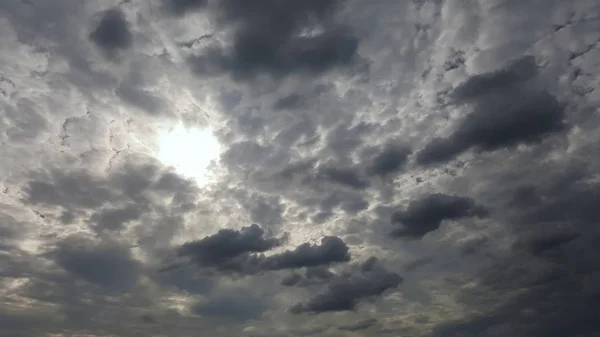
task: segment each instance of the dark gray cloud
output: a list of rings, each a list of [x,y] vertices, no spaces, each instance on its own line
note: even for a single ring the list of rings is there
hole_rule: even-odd
[[[504,148],[510,148],[520,144],[535,144],[541,142],[544,137],[566,129],[564,107],[556,98],[546,91],[536,92],[521,92],[517,90],[487,98],[477,103],[472,112],[459,122],[458,127],[449,138],[435,138],[424,147],[417,155],[417,162],[423,165],[441,163],[451,160],[466,150],[473,148],[479,151],[492,151]]]
[[[266,252],[281,245],[285,242],[285,237],[278,238],[274,237],[266,237],[263,229],[254,224],[237,230],[224,229],[215,234],[193,242],[188,242],[179,248],[178,253],[179,257],[188,257],[200,267],[213,268],[223,271],[229,271],[253,274],[262,271],[292,269],[319,266],[342,262],[350,261],[349,247],[340,238],[333,236],[326,236],[322,238],[320,244],[303,243],[294,249],[266,256],[256,254]]]
[[[57,249],[48,255],[61,267],[66,271],[84,280],[98,285],[115,292],[126,292],[131,290],[135,287],[140,275],[140,266],[133,258],[130,252],[125,248],[115,244],[103,243],[98,244],[88,240],[74,237],[60,242]]]
[[[116,53],[131,47],[133,39],[129,24],[126,19],[122,11],[118,9],[111,9],[102,13],[102,17],[97,25],[90,34],[90,40],[93,42],[108,55],[112,56]]]
[[[274,270],[291,269],[305,267],[311,267],[332,264],[330,263],[346,262],[350,261],[350,257],[349,248],[343,240],[335,236],[327,236],[322,238],[320,244],[316,245],[308,243],[304,243],[292,250],[270,256],[264,259],[262,263],[263,268],[270,270]]]
[[[255,224],[249,226],[243,227],[239,230],[223,229],[217,233],[199,240],[186,243],[178,249],[178,255],[184,257],[190,257],[197,264],[203,267],[234,268],[238,258],[242,257],[246,257],[248,253],[262,253],[281,245],[284,241],[280,238],[266,237],[263,229]]]
[[[489,188],[495,196],[503,196],[506,190],[506,202],[503,206],[507,219],[506,226],[512,237],[510,248],[492,254],[488,251],[488,259],[470,279],[476,281],[480,286],[461,292],[462,302],[472,307],[483,309],[480,314],[439,325],[430,336],[443,336],[461,334],[470,334],[482,336],[495,336],[499,333],[515,336],[539,337],[544,336],[593,336],[600,331],[593,318],[593,312],[597,311],[598,287],[591,281],[596,278],[600,259],[596,247],[600,239],[599,233],[595,225],[600,219],[600,214],[596,209],[598,183],[594,178],[597,164],[586,156],[593,150],[587,148],[570,153],[570,159],[556,163],[547,163],[520,157],[496,177],[489,176]],[[493,244],[498,238],[491,237],[486,240],[487,245]],[[490,303],[503,303],[498,306],[489,306]]]
[[[545,233],[538,234],[521,240],[514,245],[518,248],[523,248],[535,255],[539,255],[552,250],[557,249],[561,246],[570,242],[578,238],[582,234],[571,232],[564,232]]]
[[[574,181],[568,178],[564,180],[558,180],[565,177],[558,176],[556,183],[561,183],[554,186],[555,189],[546,190],[544,187],[540,187],[534,196],[535,200],[531,203],[524,203],[519,206],[524,211],[520,214],[517,221],[522,224],[564,223],[576,228],[587,230],[600,219],[600,211],[594,206],[600,198],[600,193],[594,188],[595,184],[590,184],[585,181],[585,177],[581,177]],[[573,182],[571,186],[566,185],[560,186],[569,181]],[[562,187],[564,190],[557,189]]]
[[[537,74],[538,68],[535,57],[528,55],[511,62],[505,68],[491,72],[474,75],[458,85],[450,94],[453,99],[461,102],[476,99],[482,96],[487,96],[494,91],[504,89],[509,86],[521,83],[532,78]]]
[[[456,88],[451,94],[457,101],[473,103],[473,111],[459,121],[454,131],[446,138],[434,138],[416,155],[417,163],[424,165],[448,162],[469,149],[480,151],[492,151],[505,148],[512,148],[520,144],[537,144],[550,135],[567,129],[565,110],[565,105],[546,90],[535,89],[530,85],[523,85],[523,81],[532,77],[537,73],[537,67],[532,57],[525,57],[508,65],[505,69],[473,76]]]
[[[466,197],[436,193],[427,195],[417,200],[411,202],[405,210],[394,212],[391,217],[392,223],[400,225],[400,227],[391,233],[397,237],[420,238],[430,232],[437,230],[444,220],[458,220],[463,218],[477,216],[479,217],[486,216],[488,212],[484,207],[476,204],[474,200]]]
[[[368,173],[372,175],[383,176],[399,171],[406,163],[411,151],[408,147],[396,144],[389,144],[384,146],[380,153],[374,158],[372,164],[368,168]]]
[[[599,235],[593,235],[568,247],[563,247],[550,255],[545,255],[543,259],[518,252],[494,259],[481,270],[478,279],[481,285],[478,289],[462,294],[463,300],[471,305],[485,307],[486,303],[496,302],[500,299],[507,299],[501,306],[484,310],[482,314],[458,321],[439,325],[430,336],[443,336],[467,333],[477,335],[494,336],[498,330],[516,336],[530,336],[534,337],[551,336],[592,336],[600,331],[594,320],[594,313],[598,308],[598,289],[590,280],[597,276],[598,258],[595,247],[598,243]],[[513,297],[505,297],[507,293],[516,295]]]
[[[202,77],[227,72],[238,78],[248,78],[261,73],[265,73],[278,77],[298,72],[318,74],[338,66],[348,65],[356,60],[359,41],[349,30],[336,22],[334,13],[343,5],[344,1],[336,0],[292,2],[283,3],[272,0],[263,0],[251,4],[238,0],[227,0],[209,4],[204,1],[167,1],[168,8],[177,13],[206,9],[217,24],[226,29],[231,28],[233,37],[229,47],[213,46],[195,56],[190,57],[189,64],[195,73]]]
[[[358,270],[344,275],[340,275],[332,279],[323,291],[311,298],[306,303],[298,303],[289,310],[294,314],[305,313],[318,313],[355,310],[358,303],[362,300],[375,297],[380,296],[387,290],[395,288],[401,284],[403,279],[400,275],[394,272],[390,272],[380,265],[377,259],[371,258],[359,266]]]

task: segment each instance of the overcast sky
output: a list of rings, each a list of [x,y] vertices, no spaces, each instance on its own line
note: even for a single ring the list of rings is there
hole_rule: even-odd
[[[600,335],[600,103],[600,2],[594,0],[24,0],[0,0],[0,335],[13,337],[188,336],[302,337],[306,336],[459,337],[594,337]]]

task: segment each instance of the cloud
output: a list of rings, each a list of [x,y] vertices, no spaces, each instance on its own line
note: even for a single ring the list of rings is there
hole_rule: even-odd
[[[330,279],[337,275],[332,272],[326,267],[322,266],[312,267],[306,268],[304,275],[294,272],[285,276],[281,280],[281,285],[286,286],[307,286],[323,284],[327,283]]]
[[[363,179],[357,172],[350,168],[319,167],[317,175],[318,175],[318,179],[322,179],[326,181],[330,181],[356,189],[364,189],[369,186],[369,182]]]
[[[529,251],[533,254],[538,255],[542,254],[545,252],[553,250],[578,238],[580,235],[579,233],[567,232],[557,232],[553,233],[544,233],[524,239],[517,243],[514,247],[522,247]]]
[[[296,73],[319,74],[336,67],[349,65],[357,59],[358,40],[349,30],[335,21],[335,12],[342,6],[343,0],[309,1],[283,5],[276,1],[268,0],[251,5],[239,0],[225,0],[211,5],[203,1],[167,1],[167,7],[179,14],[205,8],[223,29],[231,29],[231,40],[228,47],[217,45],[209,47],[201,53],[190,57],[188,63],[197,76],[209,76],[227,72],[239,79],[246,79],[262,73],[278,77]]]
[[[259,319],[267,308],[267,306],[264,299],[256,298],[247,293],[239,293],[237,294],[222,294],[196,304],[192,308],[193,312],[202,316],[212,318],[226,318],[231,320],[244,322],[253,319]]]
[[[102,206],[108,200],[113,196],[112,192],[101,184],[102,182],[83,172],[73,172],[69,175],[59,172],[53,172],[50,177],[46,177],[30,181],[25,188],[26,197],[26,201],[31,204],[37,205],[41,204],[58,206],[67,205],[90,208]]]
[[[513,148],[520,144],[530,145],[540,143],[544,138],[567,129],[565,106],[546,90],[535,89],[517,83],[535,75],[537,69],[532,57],[526,57],[508,65],[505,69],[473,76],[456,88],[450,95],[453,99],[473,103],[473,111],[459,121],[455,129],[448,138],[433,138],[416,156],[417,163],[423,165],[443,163],[451,160],[469,149],[474,149],[479,152],[488,152],[506,148]]]
[[[140,268],[137,262],[132,257],[130,252],[122,247],[105,243],[97,244],[88,240],[74,237],[60,242],[57,249],[48,254],[60,267],[66,271],[84,280],[111,290],[117,292],[126,292],[131,290],[136,286],[140,273]]]
[[[483,96],[488,96],[491,92],[504,89],[513,85],[521,83],[535,76],[538,70],[535,57],[528,55],[511,62],[505,68],[486,73],[476,74],[457,86],[450,94],[453,99],[459,102],[474,100]]]
[[[131,47],[133,39],[129,24],[121,11],[117,9],[111,9],[104,12],[97,26],[89,35],[90,40],[105,53],[110,56],[115,56],[114,54],[120,51],[125,50]]]
[[[208,4],[208,0],[163,0],[163,5],[166,10],[173,14],[178,15],[182,15],[189,11],[199,10],[204,8]]]
[[[262,271],[271,271],[319,266],[342,262],[350,261],[349,247],[340,238],[333,236],[326,236],[321,239],[321,243],[316,245],[308,243],[301,244],[294,249],[266,256],[255,254],[266,252],[282,245],[286,241],[285,237],[278,238],[272,237],[264,237],[264,229],[255,224],[236,230],[224,229],[215,234],[196,241],[186,243],[178,249],[178,256],[183,257],[188,257],[201,268],[213,268],[223,271],[230,271],[253,274]]]
[[[393,224],[399,224],[401,227],[393,231],[393,235],[397,237],[421,238],[428,233],[437,230],[445,219],[455,221],[463,218],[476,216],[481,217],[486,216],[487,210],[483,207],[477,204],[470,198],[437,193],[427,195],[418,200],[412,201],[406,209],[402,211],[397,211],[393,213],[391,219]]]
[[[346,262],[350,261],[350,257],[349,248],[343,240],[338,237],[332,236],[326,236],[321,239],[320,245],[314,245],[307,243],[301,244],[293,250],[289,250],[282,253],[276,254],[268,257],[261,263],[263,268],[270,270],[277,270],[319,266],[339,262]]]
[[[128,208],[107,209],[93,215],[90,221],[94,222],[99,230],[121,230],[127,222],[139,219],[141,215],[141,211],[133,207]]]
[[[358,331],[367,329],[377,324],[378,320],[373,318],[369,318],[358,322],[346,325],[339,326],[338,329],[348,331]]]
[[[426,257],[419,258],[412,261],[408,263],[404,266],[404,269],[409,272],[412,272],[421,268],[433,262],[433,258],[429,256],[424,256]]]
[[[294,314],[307,313],[318,313],[355,310],[358,303],[362,300],[381,296],[386,290],[395,288],[401,284],[403,280],[401,276],[394,272],[390,272],[380,265],[376,258],[371,258],[361,264],[359,270],[347,275],[341,275],[332,279],[323,291],[311,298],[306,303],[298,303],[289,309]]]
[[[489,260],[474,271],[470,279],[480,285],[470,290],[463,290],[460,295],[469,307],[483,310],[477,315],[472,315],[438,325],[430,336],[442,336],[467,333],[484,336],[493,336],[499,333],[517,336],[533,336],[592,335],[599,330],[591,315],[597,305],[590,300],[597,297],[597,287],[589,285],[599,267],[595,248],[600,237],[594,225],[600,217],[593,205],[596,199],[597,180],[590,179],[594,174],[596,163],[585,158],[590,148],[576,150],[568,155],[570,159],[553,163],[533,161],[528,157],[516,156],[510,160],[510,165],[494,178],[492,173],[484,175],[489,189],[498,197],[504,199],[503,205],[506,228],[509,234],[508,249],[479,248],[475,254],[487,254]],[[486,241],[486,246],[492,245],[501,239],[491,236]],[[501,303],[497,306],[489,306],[490,303]],[[541,152],[547,154],[547,149]]]
[[[32,172],[23,189],[24,195],[23,202],[30,204],[50,207],[55,206],[62,206],[66,208],[77,208],[94,209],[120,201],[133,203],[142,206],[149,203],[153,196],[173,198],[174,203],[180,206],[193,202],[196,198],[194,194],[196,187],[194,183],[179,176],[161,166],[161,164],[147,157],[139,157],[133,156],[123,158],[123,164],[119,164],[108,176],[101,176],[90,170],[58,170],[53,168]]]
[[[286,286],[294,286],[298,284],[300,284],[298,283],[304,280],[304,279],[302,275],[296,273],[292,273],[284,277],[281,281],[281,285]]]
[[[250,216],[252,221],[256,223],[260,223],[266,226],[272,226],[281,224],[282,220],[282,215],[285,209],[284,205],[278,197],[272,197],[258,196],[255,201],[250,207]]]
[[[534,337],[597,336],[599,207],[600,135],[598,68],[600,28],[598,1],[426,0],[413,1],[143,0],[110,1],[32,0],[0,2],[0,173],[0,336],[131,336],[161,335],[278,336],[370,334],[432,337],[460,335]],[[163,133],[178,125],[213,133],[223,151],[210,166],[211,182],[200,186],[158,160]],[[200,143],[181,155],[196,159],[206,152]]]
[[[481,269],[478,280],[482,285],[472,292],[465,291],[462,296],[470,305],[483,308],[486,302],[502,300],[502,304],[483,311],[481,315],[470,316],[462,320],[440,324],[430,336],[442,336],[467,333],[492,337],[498,330],[517,336],[560,336],[572,334],[593,335],[599,329],[593,320],[593,313],[597,306],[593,299],[597,297],[597,290],[589,283],[597,264],[597,254],[593,253],[593,247],[598,241],[598,235],[585,240],[579,241],[578,244],[546,256],[542,259],[518,252],[500,257]],[[593,254],[584,258],[582,254]]]
[[[142,315],[140,318],[144,323],[153,324],[157,323],[156,319],[152,316],[148,315]]]
[[[411,150],[405,146],[394,144],[387,144],[382,150],[373,160],[373,163],[369,166],[368,171],[371,175],[384,176],[399,171],[406,163]]]
[[[184,257],[190,257],[198,266],[214,267],[226,269],[237,267],[230,264],[237,262],[236,259],[247,257],[247,253],[263,253],[284,243],[282,238],[268,238],[264,237],[265,231],[254,223],[250,226],[243,227],[239,230],[223,229],[215,234],[196,241],[186,243],[178,249],[178,255]]]

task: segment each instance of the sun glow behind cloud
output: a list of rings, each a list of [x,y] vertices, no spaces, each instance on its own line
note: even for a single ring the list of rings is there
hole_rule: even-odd
[[[210,181],[209,167],[212,161],[218,160],[221,148],[219,143],[210,128],[187,128],[182,125],[178,125],[160,134],[158,143],[159,147],[157,155],[158,159],[166,165],[173,167],[178,173],[186,177],[194,179],[199,186],[207,185]]]

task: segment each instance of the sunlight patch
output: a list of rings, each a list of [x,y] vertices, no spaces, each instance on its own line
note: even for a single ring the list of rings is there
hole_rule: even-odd
[[[220,144],[209,128],[202,129],[196,128],[187,128],[182,125],[179,125],[168,130],[160,135],[158,144],[159,148],[157,155],[158,159],[165,165],[173,167],[177,173],[188,178],[194,179],[199,186],[204,186],[210,182],[209,166],[213,161],[218,160],[220,152]]]

